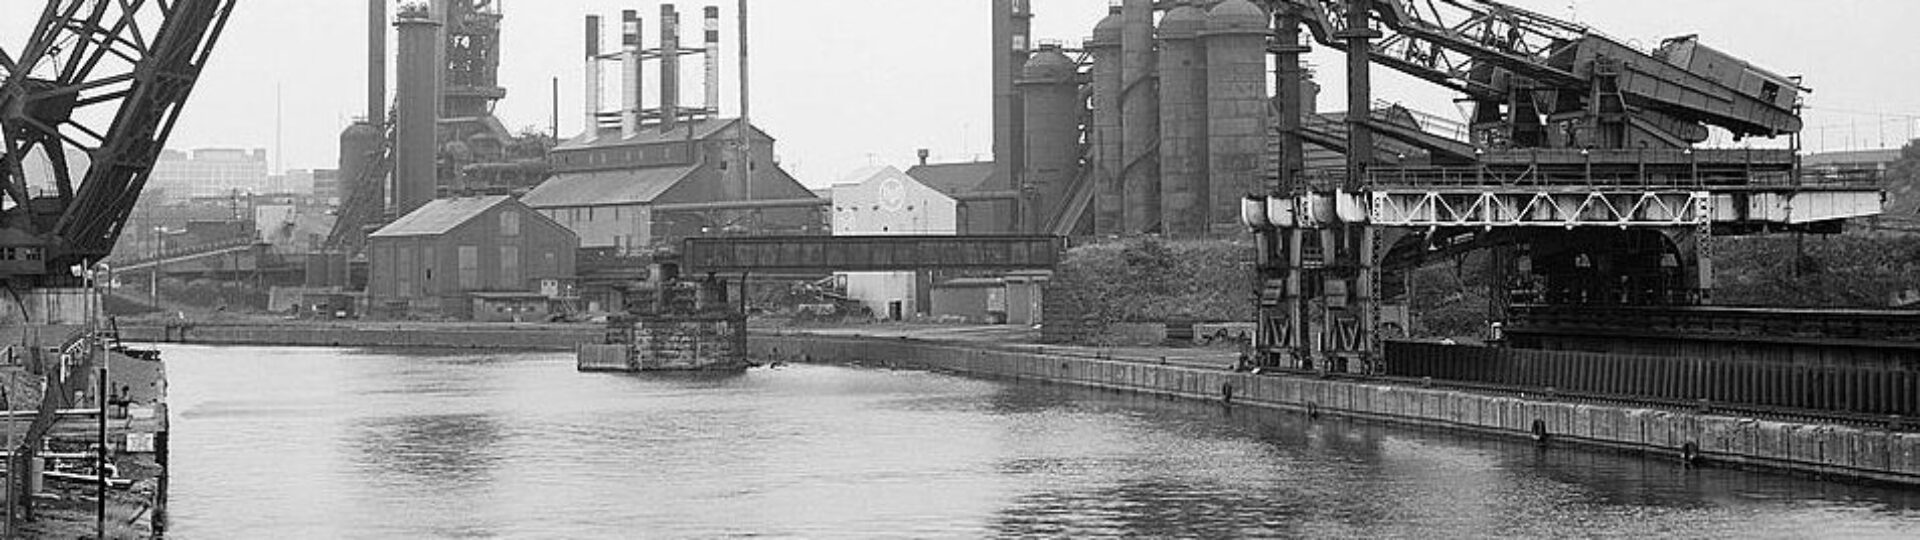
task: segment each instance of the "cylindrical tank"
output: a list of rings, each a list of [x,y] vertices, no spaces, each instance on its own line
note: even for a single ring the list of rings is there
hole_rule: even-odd
[[[1160,229],[1159,132],[1160,119],[1153,32],[1154,0],[1123,0],[1121,41],[1123,89],[1122,93],[1123,175],[1126,209],[1126,230],[1130,233],[1145,233]]]
[[[1266,43],[1271,20],[1262,9],[1245,0],[1226,0],[1209,11],[1207,28],[1202,34],[1207,57],[1208,107],[1210,220],[1215,231],[1232,231],[1240,228],[1234,219],[1241,199],[1247,194],[1265,194],[1263,168],[1269,122],[1270,104],[1266,88]]]
[[[353,124],[342,132],[339,145],[337,194],[342,204],[347,204],[359,190],[372,190],[366,200],[379,206],[375,209],[385,209],[384,178],[362,180],[372,166],[383,143],[384,134],[380,128],[369,122],[361,121]]]
[[[1122,172],[1124,163],[1121,95],[1123,90],[1121,40],[1121,11],[1116,5],[1095,28],[1092,37],[1085,46],[1093,55],[1093,107],[1091,140],[1094,146],[1094,179],[1096,186],[1094,205],[1094,224],[1096,235],[1107,236],[1125,233],[1125,198]]]
[[[399,49],[395,142],[394,210],[396,215],[404,215],[435,199],[438,188],[437,159],[437,128],[441,89],[441,76],[445,66],[440,47],[442,25],[423,11],[411,11],[402,14],[397,22]]]
[[[1064,191],[1071,183],[1078,169],[1081,152],[1079,121],[1084,111],[1084,103],[1080,97],[1077,65],[1055,43],[1042,45],[1024,66],[1018,85],[1024,105],[1024,181],[1033,188],[1025,222],[1030,233],[1035,232],[1064,199]]]
[[[1171,237],[1195,237],[1208,233],[1210,220],[1207,178],[1207,88],[1205,51],[1198,39],[1207,22],[1206,12],[1184,1],[1161,18],[1159,30],[1160,113],[1161,221],[1164,233]]]

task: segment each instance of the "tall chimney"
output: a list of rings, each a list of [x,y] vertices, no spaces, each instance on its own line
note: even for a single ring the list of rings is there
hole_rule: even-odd
[[[705,65],[705,94],[704,107],[713,118],[719,118],[720,84],[720,9],[716,6],[707,6],[704,11],[705,46],[703,50]]]
[[[602,79],[599,58],[600,54],[602,22],[598,15],[587,15],[585,21],[585,73],[584,88],[585,94],[583,106],[585,110],[583,133],[590,139],[597,137],[599,129],[599,113],[603,104],[601,88]]]
[[[623,98],[621,112],[621,128],[623,138],[631,138],[637,135],[640,129],[643,105],[641,74],[642,22],[637,10],[622,10],[623,39],[622,44],[622,78]]]
[[[368,111],[366,117],[369,124],[379,127],[385,125],[387,108],[386,98],[387,48],[387,17],[386,0],[369,0],[368,57],[367,101]]]
[[[664,132],[677,127],[678,122],[680,98],[679,29],[679,17],[674,4],[662,4],[661,9],[661,23],[662,31],[660,52],[660,103],[661,131]]]
[[[398,82],[396,96],[396,165],[393,195],[396,215],[405,215],[436,198],[438,187],[437,156],[437,129],[440,110],[441,74],[446,65],[441,49],[442,26],[430,12],[403,11],[397,21],[399,43]]]

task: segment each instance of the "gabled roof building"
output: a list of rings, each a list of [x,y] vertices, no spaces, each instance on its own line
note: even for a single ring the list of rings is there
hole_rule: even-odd
[[[462,318],[470,317],[475,293],[535,293],[543,290],[543,286],[574,279],[578,240],[574,233],[509,196],[437,199],[400,218],[368,237],[370,272],[367,294],[372,307],[391,311],[428,312]]]
[[[826,202],[783,170],[774,159],[774,139],[757,128],[750,128],[750,175],[740,175],[739,120],[722,118],[685,122],[672,127],[649,126],[627,138],[617,129],[602,129],[560,144],[549,154],[554,176],[521,198],[524,203],[578,234],[583,249],[609,249],[622,254],[646,251],[657,245],[674,243],[685,237],[741,231],[775,234],[826,234]]]

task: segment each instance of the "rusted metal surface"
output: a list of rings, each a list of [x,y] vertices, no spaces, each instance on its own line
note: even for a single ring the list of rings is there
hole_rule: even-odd
[[[1059,262],[1066,247],[1065,238],[1050,236],[766,236],[729,238],[693,238],[685,241],[682,254],[682,270],[689,274],[708,273],[825,272],[838,271],[907,271],[961,269],[1049,269]]]
[[[1517,310],[1507,329],[1509,335],[1519,337],[1530,335],[1591,335],[1615,337],[1680,338],[1699,341],[1708,340],[1797,343],[1837,346],[1870,346],[1884,348],[1920,348],[1920,311],[1709,307],[1582,307],[1536,307]]]
[[[1495,385],[1502,387],[1689,403],[1701,406],[1759,407],[1854,416],[1866,415],[1911,418],[1920,413],[1920,372],[1910,369],[1839,365],[1799,365],[1733,360],[1622,355],[1598,353],[1447,345],[1430,343],[1390,342],[1387,346],[1387,375]]]

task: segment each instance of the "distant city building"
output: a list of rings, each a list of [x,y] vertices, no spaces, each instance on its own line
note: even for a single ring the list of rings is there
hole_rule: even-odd
[[[340,187],[341,183],[339,171],[334,169],[318,169],[313,171],[312,188],[310,193],[314,198],[337,205],[341,196]]]
[[[266,191],[270,164],[265,150],[215,149],[201,149],[187,152],[169,150],[163,151],[153,169],[148,185],[152,189],[164,191],[169,198],[198,198],[224,196],[236,193],[258,193]]]
[[[280,175],[270,175],[262,189],[257,193],[282,194],[311,194],[314,190],[318,171],[312,170],[289,170]]]

